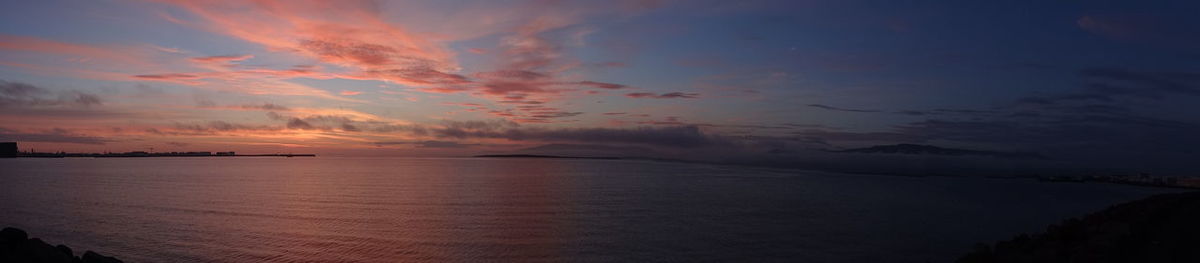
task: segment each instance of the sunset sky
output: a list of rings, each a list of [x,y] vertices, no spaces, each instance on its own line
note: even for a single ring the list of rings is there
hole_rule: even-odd
[[[84,152],[149,150],[184,151],[302,152],[332,155],[459,155],[509,151],[550,144],[563,147],[715,153],[778,154],[899,143],[1042,153],[1052,157],[1089,161],[1134,160],[1151,167],[1169,166],[1198,155],[1200,141],[1200,29],[1197,2],[1085,1],[278,1],[17,1],[4,4],[0,23],[0,140],[16,140],[24,150]]]

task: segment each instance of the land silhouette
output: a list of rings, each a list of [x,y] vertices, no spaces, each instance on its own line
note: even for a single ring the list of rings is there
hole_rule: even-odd
[[[892,154],[911,154],[918,155],[922,154],[935,155],[960,156],[986,156],[1002,158],[1027,159],[1044,159],[1045,157],[1037,153],[1015,152],[1009,152],[947,148],[930,145],[912,144],[896,144],[892,145],[880,145],[863,148],[858,148],[843,150],[835,150],[831,152],[850,153],[869,153]]]
[[[120,152],[90,153],[46,152],[37,152],[32,150],[25,152],[20,152],[16,142],[0,142],[0,158],[64,158],[68,157],[97,158],[122,158],[145,157],[315,157],[315,154],[302,154],[286,153],[264,154],[239,154],[233,151],[220,152],[198,151],[176,152],[152,152],[142,151]]]
[[[23,263],[122,263],[123,261],[91,251],[86,251],[80,256],[75,256],[73,250],[67,246],[63,245],[53,246],[38,238],[29,238],[26,232],[16,228],[6,227],[0,231],[0,262]]]
[[[1031,235],[1023,234],[1007,241],[998,242],[993,245],[980,244],[973,251],[959,259],[958,263],[1075,262],[1109,263],[1126,262],[1200,262],[1200,226],[1200,192],[1193,192],[1159,195],[1114,206],[1078,219],[1073,218],[1047,228],[1045,232]]]

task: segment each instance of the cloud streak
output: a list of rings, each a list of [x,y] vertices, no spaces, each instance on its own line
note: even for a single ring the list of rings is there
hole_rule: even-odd
[[[103,138],[83,135],[67,130],[59,128],[31,132],[27,131],[24,132],[6,128],[0,127],[0,140],[9,141],[37,142],[60,143],[84,144],[101,145],[111,141]]]
[[[558,129],[544,128],[521,128],[513,123],[479,122],[463,122],[449,124],[444,127],[431,129],[430,133],[438,137],[459,139],[480,138],[505,139],[515,141],[556,142],[618,143],[688,148],[708,146],[723,143],[720,139],[704,134],[697,126],[642,127],[627,129],[599,128],[562,128]]]
[[[881,112],[880,110],[866,109],[858,109],[844,108],[832,106],[821,104],[809,104],[808,107],[811,107],[825,110],[836,111],[851,112],[870,113]]]
[[[626,97],[635,98],[667,99],[691,99],[700,97],[698,93],[692,93],[672,92],[659,94],[646,92],[638,92],[636,93],[629,93],[625,94]]]
[[[347,74],[347,78],[368,78],[385,80],[407,85],[425,86],[463,83],[463,78],[452,73],[459,70],[452,53],[441,44],[433,41],[428,37],[386,22],[375,10],[377,6],[371,1],[342,1],[336,2],[302,1],[215,2],[182,0],[169,2],[195,15],[198,19],[184,21],[218,33],[225,34],[275,50],[290,52],[317,59],[323,62],[355,69],[359,72]]]
[[[99,96],[93,94],[77,91],[58,92],[57,94],[43,88],[24,83],[0,80],[0,108],[15,107],[53,107],[57,106],[72,107],[88,107],[101,105],[102,101]]]

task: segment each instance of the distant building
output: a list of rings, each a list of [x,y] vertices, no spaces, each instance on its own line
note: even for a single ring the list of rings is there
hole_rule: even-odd
[[[17,157],[18,151],[17,142],[0,142],[0,158],[13,158]]]
[[[221,156],[232,156],[236,155],[235,152],[231,151],[227,152],[217,152],[216,155]]]

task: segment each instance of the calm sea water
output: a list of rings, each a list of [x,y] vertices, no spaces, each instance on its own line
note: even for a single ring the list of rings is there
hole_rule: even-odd
[[[949,262],[978,242],[1006,239],[1020,232],[1038,231],[1053,222],[1168,190],[1104,184],[1045,183],[1024,179],[874,176],[672,163],[606,160],[423,158],[317,158],[0,159],[0,225],[19,227],[51,243],[69,245],[77,251],[93,250],[131,262],[301,262],[312,261],[391,262],[563,261],[580,262],[638,261]]]

